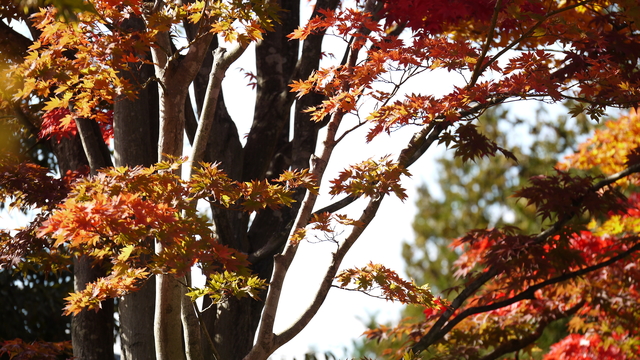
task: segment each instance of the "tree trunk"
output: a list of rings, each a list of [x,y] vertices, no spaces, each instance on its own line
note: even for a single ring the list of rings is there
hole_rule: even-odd
[[[157,101],[157,90],[148,88],[141,90],[135,102],[123,99],[114,105],[114,145],[116,166],[151,166],[156,160],[157,120],[157,114],[149,110],[158,108],[146,105]],[[155,282],[150,278],[140,290],[123,297],[120,301],[118,308],[120,321],[121,351],[123,360],[155,360],[155,350],[153,334],[153,321],[155,302]],[[153,239],[144,240],[149,247],[153,246]]]
[[[135,100],[121,99],[114,104],[114,154],[116,166],[150,166],[157,161],[156,147],[158,135],[158,92],[156,83],[151,83],[147,87],[140,89]],[[153,330],[156,287],[154,279],[149,279],[140,290],[121,298],[118,307],[120,323],[121,355],[123,360],[156,360]],[[154,73],[153,67],[145,64],[138,73],[128,72],[121,74],[133,83],[144,84]],[[143,30],[145,26],[143,20],[133,17],[124,21],[122,26],[134,30]],[[149,247],[153,246],[153,239],[144,239],[145,243]]]
[[[120,322],[121,356],[123,360],[155,360],[155,352],[153,332],[153,316],[155,305],[155,281],[150,278],[141,289],[126,296],[120,299],[118,307]]]
[[[215,161],[222,161],[222,167],[233,174],[234,179],[246,181],[276,176],[290,165],[289,126],[290,104],[286,104],[281,95],[288,93],[288,83],[296,64],[298,53],[298,42],[288,41],[285,35],[293,31],[299,24],[299,0],[282,0],[279,5],[284,11],[280,13],[282,23],[275,27],[275,31],[267,33],[264,38],[256,47],[257,71],[257,96],[252,127],[244,151],[225,152],[223,144],[233,144],[235,149],[238,142],[235,128],[228,126],[229,120],[222,114],[218,114],[212,133],[217,132],[217,138],[210,140],[211,146],[216,149],[210,153]],[[210,333],[215,334],[213,340],[221,358],[225,360],[241,359],[251,350],[264,303],[246,297],[245,299],[232,299],[209,310],[203,315]],[[274,239],[271,225],[282,225],[283,214],[291,210],[277,211],[266,210],[259,213],[249,231],[249,219],[247,214],[225,209],[213,209],[217,233],[222,243],[249,254],[263,247],[270,241],[283,244],[288,234]],[[272,271],[273,254],[278,250],[276,245],[269,255],[252,264],[252,270],[263,279],[269,279]],[[262,300],[266,295],[265,291],[261,296]]]
[[[97,311],[84,310],[72,317],[72,336],[73,352],[74,358],[85,360],[114,360],[114,354],[113,348],[114,340],[114,302],[112,298],[101,303],[101,309]],[[98,268],[92,266],[90,259],[82,257],[74,260],[74,287],[75,291],[79,291],[83,290],[88,282],[95,281],[98,277],[103,276],[103,272]]]

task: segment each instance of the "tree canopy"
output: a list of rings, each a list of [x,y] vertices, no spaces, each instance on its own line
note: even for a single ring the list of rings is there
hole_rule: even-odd
[[[35,212],[34,220],[18,232],[3,229],[0,238],[0,263],[5,271],[74,273],[74,292],[67,297],[64,313],[72,317],[73,356],[83,359],[113,359],[114,301],[117,297],[123,358],[131,359],[264,359],[299,333],[315,315],[332,287],[372,292],[385,299],[424,306],[422,321],[369,332],[370,338],[411,334],[401,353],[494,359],[529,347],[548,323],[571,315],[573,333],[551,350],[558,353],[589,341],[594,352],[630,354],[635,350],[635,269],[637,249],[635,175],[640,169],[635,132],[638,114],[632,112],[596,135],[560,168],[531,178],[529,184],[514,194],[535,210],[541,225],[537,232],[510,226],[474,229],[451,243],[460,249],[455,275],[463,280],[458,293],[450,302],[433,294],[428,287],[403,278],[383,264],[370,263],[347,270],[340,267],[345,256],[366,230],[387,195],[407,199],[402,183],[412,165],[432,147],[447,146],[462,163],[503,156],[506,167],[517,166],[518,154],[483,131],[481,114],[501,104],[523,100],[574,101],[569,113],[598,121],[608,108],[637,106],[640,6],[635,0],[359,1],[316,0],[309,18],[301,18],[301,0],[138,1],[9,2],[0,7],[3,20],[23,20],[30,34],[28,38],[3,21],[0,26],[3,42],[0,102],[2,120],[17,138],[36,139],[54,155],[58,176],[12,149],[4,149],[0,163],[0,193],[10,207]],[[282,331],[273,331],[284,280],[302,242],[320,233],[337,245],[315,295],[298,320]],[[249,48],[255,49],[254,110],[251,128],[244,138],[224,104],[242,97],[221,90],[226,72]],[[364,159],[334,174],[326,171],[339,143],[357,143],[358,128],[366,130],[364,142],[391,135],[401,128],[414,129],[413,137],[385,157]],[[7,338],[0,352],[16,356],[68,350],[68,344],[32,343]],[[460,77],[444,95],[433,95],[426,86],[436,73],[445,71]],[[204,287],[194,288],[190,276],[195,265],[208,277]],[[323,38],[340,39],[341,47],[326,57]],[[320,196],[334,198],[326,207],[316,206]],[[356,206],[359,216],[347,216],[346,209]],[[602,173],[575,172],[597,166]],[[210,215],[198,210],[198,203],[209,206]],[[205,297],[203,309],[193,304],[198,297]]]

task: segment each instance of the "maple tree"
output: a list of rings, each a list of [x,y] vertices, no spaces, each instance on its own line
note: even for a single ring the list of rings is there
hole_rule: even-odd
[[[518,156],[483,133],[475,122],[484,111],[506,102],[527,99],[578,102],[571,112],[599,119],[607,107],[631,107],[637,104],[640,7],[635,0],[589,0],[359,1],[317,0],[308,19],[300,19],[301,2],[293,0],[167,1],[58,1],[49,7],[29,8],[29,3],[10,3],[0,8],[3,19],[24,19],[33,40],[25,37],[3,22],[0,29],[10,51],[3,53],[1,108],[4,122],[48,145],[55,155],[61,177],[56,178],[41,167],[25,163],[11,150],[1,160],[0,194],[14,207],[38,212],[33,222],[17,233],[1,232],[0,260],[3,267],[19,271],[74,272],[75,288],[63,311],[72,316],[73,356],[84,359],[113,359],[113,299],[117,297],[124,359],[265,359],[309,324],[333,285],[367,292],[381,289],[381,297],[425,306],[425,321],[410,326],[413,353],[436,347],[452,357],[477,355],[493,358],[527,347],[541,328],[559,318],[580,313],[572,325],[576,331],[607,333],[622,343],[614,350],[600,336],[585,334],[583,340],[603,344],[603,351],[630,351],[634,346],[633,305],[619,294],[633,295],[636,242],[634,223],[636,197],[625,198],[617,182],[640,171],[634,143],[621,150],[609,134],[582,150],[612,152],[623,158],[613,165],[621,171],[601,179],[565,171],[532,178],[531,185],[518,192],[550,226],[539,234],[522,234],[514,227],[474,230],[454,242],[465,251],[455,263],[465,286],[450,304],[432,295],[428,288],[403,279],[381,263],[341,270],[341,261],[373,220],[385,196],[407,197],[400,180],[428,149],[443,143],[463,162],[501,155],[515,163]],[[313,300],[295,323],[275,334],[274,324],[285,277],[301,243],[315,231],[335,240],[337,247]],[[224,75],[249,47],[255,47],[255,106],[251,128],[243,140],[224,102],[241,95],[222,93]],[[367,129],[366,142],[405,128],[417,129],[410,140],[393,155],[363,160],[336,174],[324,174],[338,144],[353,141],[360,128]],[[405,90],[410,82],[440,71],[458,73],[462,81],[443,96]],[[44,346],[14,340],[2,346],[2,352],[66,350],[66,345]],[[323,39],[330,36],[342,40],[344,53],[323,60]],[[204,287],[194,289],[189,275],[195,265],[209,278]],[[322,194],[339,198],[319,210],[315,203]],[[355,202],[365,209],[353,219],[344,212]],[[205,312],[194,306],[193,299],[204,296]],[[198,211],[198,203],[209,205],[211,218]],[[590,227],[580,223],[587,215],[597,220]],[[479,349],[479,342],[493,347],[486,356]],[[488,312],[495,315],[485,322],[477,320]],[[576,339],[557,344],[574,348]],[[369,336],[391,336],[381,329]],[[192,147],[184,154],[184,135]],[[389,333],[407,333],[406,325]]]

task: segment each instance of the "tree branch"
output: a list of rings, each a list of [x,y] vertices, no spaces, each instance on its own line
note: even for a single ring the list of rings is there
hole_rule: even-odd
[[[287,342],[302,330],[315,315],[324,301],[330,289],[334,278],[345,255],[375,216],[385,194],[381,194],[376,198],[370,201],[359,220],[364,225],[360,227],[354,227],[351,233],[337,251],[312,302],[296,322],[280,334],[273,336],[277,348]],[[407,146],[401,153],[398,161],[404,166],[408,167],[420,157],[438,138],[441,131],[450,124],[439,121],[435,121],[415,135]],[[334,212],[354,202],[358,198],[349,196],[313,213]],[[467,116],[473,112],[481,111],[488,106],[502,102],[504,98],[486,104],[477,106],[468,111],[464,112],[463,116]],[[276,259],[276,266],[279,260]]]
[[[33,43],[33,41],[19,33],[2,21],[0,21],[0,46],[3,50],[3,56],[9,59],[13,62],[20,62],[27,55],[29,46]]]
[[[359,237],[367,226],[375,216],[385,194],[381,194],[376,199],[372,199],[365,209],[360,219],[363,226],[354,228],[349,236],[334,255],[334,258],[326,273],[313,301],[297,321],[286,330],[277,335],[270,335],[276,348],[287,342],[302,330],[315,315],[324,301],[331,287],[332,282],[346,253]],[[412,164],[437,140],[440,133],[451,124],[440,121],[435,121],[415,135],[407,146],[401,153],[398,162],[407,167]],[[334,212],[354,202],[357,197],[347,197],[319,210],[313,213]],[[287,258],[282,265],[282,270],[279,266],[283,258],[288,254],[287,250],[291,248],[291,243],[287,243],[283,255],[276,257],[276,265],[274,271],[274,279],[278,271],[287,271],[290,262]],[[464,117],[483,110],[490,106],[500,103],[507,98],[501,98],[460,113]],[[282,284],[273,279],[268,294],[272,294],[274,284],[278,284],[276,291],[280,292]],[[295,229],[306,226],[309,216],[303,223],[297,222]],[[269,319],[267,324],[272,323],[273,319]],[[263,325],[266,319],[263,314]],[[331,121],[328,129],[331,131]],[[268,309],[265,305],[265,315]],[[445,117],[440,115],[438,119]],[[301,214],[307,212],[301,210]],[[299,246],[295,244],[295,249]]]
[[[205,101],[203,105],[203,109],[199,120],[193,143],[191,159],[193,166],[197,166],[197,163],[203,161],[210,130],[214,121],[219,94],[220,94],[222,81],[230,65],[238,59],[247,48],[246,44],[237,43],[235,47],[228,51],[225,48],[219,47],[213,52],[214,59],[205,96]]]
[[[275,343],[277,347],[281,346],[292,339],[295,336],[311,321],[324,302],[332,285],[334,279],[344,258],[352,246],[359,238],[375,216],[384,198],[384,194],[380,194],[377,198],[371,199],[358,220],[364,225],[360,226],[353,226],[350,234],[340,246],[334,255],[331,263],[324,276],[320,286],[313,301],[303,313],[300,318],[293,323],[290,327],[281,333],[275,336]]]
[[[81,118],[76,118],[75,121],[82,144],[91,169],[91,173],[95,175],[96,171],[100,169],[113,166],[109,151],[100,133],[100,130],[97,123],[91,119]]]
[[[273,327],[276,313],[285,276],[294,258],[300,243],[289,241],[285,246],[284,251],[280,254],[275,256],[274,269],[267,296],[256,343],[250,353],[244,358],[247,360],[266,357],[276,349],[274,341]],[[326,169],[327,164],[335,146],[335,137],[339,126],[345,113],[340,111],[333,115],[327,127],[327,134],[323,143],[324,147],[320,157],[316,157],[312,158],[312,164],[310,174],[320,183]],[[307,192],[297,217],[294,223],[293,231],[304,228],[308,223],[318,195],[311,192]]]
[[[492,42],[493,41],[497,19],[503,0],[498,0],[495,5],[494,10],[491,21],[487,38],[483,46],[481,55],[477,61],[470,81],[466,88],[472,88],[476,83],[482,73],[486,68],[482,66]]]
[[[490,311],[505,307],[520,301],[533,298],[535,296],[535,292],[545,287],[582,276],[610,265],[628,256],[634,252],[640,250],[640,243],[636,243],[634,246],[604,262],[558,276],[529,287],[517,295],[507,299],[487,305],[471,307],[466,309],[449,322],[441,331],[447,333],[453,329],[456,325],[466,318],[473,315]]]
[[[322,44],[326,30],[322,30],[308,36],[304,41],[302,47],[301,55],[292,74],[290,81],[308,77],[312,72],[312,71],[317,69],[321,56],[321,51]],[[318,0],[310,17],[310,19],[317,17],[325,17],[320,12],[320,10],[335,10],[340,3],[340,0]],[[291,96],[291,102],[295,98],[295,94],[288,92],[287,96]]]
[[[184,335],[184,340],[186,360],[204,360],[204,355],[202,350],[201,335],[201,328],[203,324],[201,324],[196,312],[197,306],[194,301],[184,293],[192,283],[190,271],[184,277],[185,282],[181,299],[181,317]]]
[[[202,314],[195,302],[191,302],[193,308],[196,315],[202,331],[206,338],[207,342],[210,347],[213,356],[213,360],[219,360],[220,356],[217,350],[212,338],[202,317]]]
[[[261,358],[265,358],[281,345],[281,337],[276,341],[273,329],[277,309],[285,277],[288,270],[297,252],[299,242],[288,241],[281,255],[275,255],[273,273],[264,308],[256,343],[249,354],[244,358],[247,360]],[[323,142],[323,147],[320,157],[312,157],[310,174],[320,183],[336,143],[336,134],[346,112],[338,111],[331,116],[327,128],[327,133]],[[307,225],[311,216],[318,194],[311,192],[307,192],[301,206],[293,226],[291,234]],[[346,66],[349,70],[355,66],[360,49],[360,47],[352,47]],[[348,91],[350,84],[344,83],[342,91]],[[364,33],[371,31],[363,27],[359,32]],[[368,0],[368,2],[375,2],[378,0]]]
[[[452,124],[444,121],[445,115],[442,114],[435,117],[436,118],[420,131],[415,133],[408,145],[402,150],[398,159],[399,164],[407,168],[420,158],[431,146],[437,140],[442,132]],[[461,118],[465,118],[474,115],[478,114],[492,106],[498,105],[507,100],[507,97],[500,97],[490,100],[483,104],[479,104],[468,109],[459,112]]]
[[[587,0],[571,5],[558,9],[548,14],[529,29],[527,32],[497,53],[495,56],[491,57],[487,63],[483,65],[479,64],[480,69],[477,73],[481,74],[499,58],[520,43],[525,39],[533,34],[538,27],[547,20],[561,13],[589,3],[594,1],[592,0]]]

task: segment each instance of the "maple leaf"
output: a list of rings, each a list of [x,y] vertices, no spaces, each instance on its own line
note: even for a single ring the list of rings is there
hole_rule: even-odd
[[[201,297],[206,296],[210,297],[214,304],[220,303],[228,300],[229,298],[234,297],[239,299],[248,296],[255,300],[259,300],[258,294],[262,290],[266,288],[266,281],[261,279],[256,276],[245,277],[225,271],[224,273],[212,274],[204,287],[196,289],[191,289],[186,295],[191,297],[193,301]]]
[[[58,142],[64,137],[68,138],[76,135],[77,129],[75,122],[72,119],[71,112],[66,108],[55,108],[50,110],[43,115],[43,120],[40,132],[39,132],[38,137],[42,139],[48,139],[52,138]]]
[[[66,177],[62,179],[56,179],[49,170],[35,164],[18,162],[18,159],[7,156],[0,156],[0,196],[4,199],[8,198],[12,200],[8,206],[12,208],[20,208],[24,210],[31,208],[35,208],[50,209],[62,201],[69,190],[69,185],[80,174],[70,174]]]
[[[143,269],[130,268],[119,274],[112,274],[105,278],[101,278],[92,283],[88,283],[85,289],[71,294],[66,298],[67,304],[64,309],[65,315],[75,315],[84,310],[93,310],[98,311],[101,307],[100,302],[110,298],[122,296],[130,292],[138,289],[140,281],[146,278],[150,273]]]
[[[544,220],[556,217],[571,216],[580,214],[587,211],[594,215],[623,209],[624,196],[613,188],[599,193],[592,190],[593,178],[589,176],[575,176],[560,170],[556,170],[556,175],[548,176],[542,175],[530,178],[531,185],[523,188],[515,193],[515,196],[527,199],[527,205],[535,205],[539,216]]]
[[[398,164],[391,161],[387,156],[377,161],[370,159],[342,171],[336,179],[331,180],[332,186],[330,192],[331,195],[336,195],[344,192],[350,195],[359,196],[372,197],[379,193],[388,194],[392,192],[402,200],[406,198],[405,189],[400,186],[400,175],[410,176],[409,172]]]
[[[460,125],[455,131],[455,134],[446,133],[441,135],[440,142],[445,144],[455,150],[454,156],[461,158],[463,162],[470,160],[475,161],[476,158],[495,156],[496,152],[500,151],[504,156],[517,162],[517,159],[513,153],[499,146],[494,142],[478,131],[476,125],[469,123]]]

